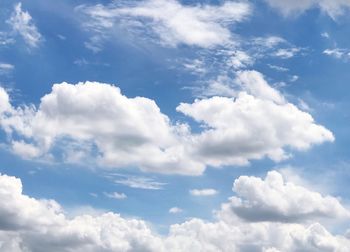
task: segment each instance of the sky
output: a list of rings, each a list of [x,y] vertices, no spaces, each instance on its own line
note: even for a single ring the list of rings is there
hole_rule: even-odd
[[[2,0],[0,7],[0,250],[12,252],[189,251],[200,252],[223,251],[263,252],[336,251],[350,251],[350,152],[349,115],[350,99],[349,73],[350,53],[350,0],[202,0],[64,0],[52,2],[43,0],[18,1]]]

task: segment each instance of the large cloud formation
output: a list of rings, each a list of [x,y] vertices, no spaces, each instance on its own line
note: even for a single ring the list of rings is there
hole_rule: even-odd
[[[180,224],[171,225],[168,236],[161,236],[154,232],[145,221],[136,219],[126,219],[115,213],[106,213],[93,215],[79,215],[72,218],[68,218],[59,204],[52,200],[39,200],[23,194],[21,180],[5,175],[0,175],[0,200],[7,204],[0,204],[0,250],[12,252],[74,252],[80,252],[158,251],[214,251],[271,251],[345,251],[350,247],[350,240],[343,236],[333,235],[323,226],[317,222],[285,223],[274,220],[258,222],[251,222],[236,215],[234,211],[228,211],[224,204],[220,211],[225,213],[214,222],[209,222],[199,219],[192,219]],[[344,211],[346,211],[334,197],[331,201],[326,200],[328,196],[320,196],[321,205],[316,201],[310,201],[310,206],[323,212],[322,208],[329,209],[334,209],[334,203]],[[268,183],[271,176],[279,176],[278,172],[271,172],[264,183],[253,177],[241,177],[236,180],[235,184],[243,182],[239,190],[250,190],[251,186],[245,181],[250,180],[251,184]],[[264,198],[273,198],[275,192],[268,190],[263,194],[258,195],[254,198],[260,202],[264,202]],[[295,199],[288,197],[280,205],[294,204]],[[315,194],[305,188],[297,187],[307,195]],[[278,207],[280,201],[276,200],[276,214],[280,211]],[[261,208],[256,208],[256,215],[260,213]],[[292,212],[285,214],[293,216]],[[288,186],[284,189],[289,190]]]
[[[112,85],[94,82],[79,83],[75,85],[64,83],[54,85],[51,92],[43,97],[38,108],[32,105],[14,108],[11,104],[9,96],[5,90],[0,88],[1,101],[0,106],[0,125],[7,134],[13,151],[25,158],[44,158],[75,162],[92,160],[101,166],[118,167],[136,166],[146,171],[196,175],[201,174],[208,165],[218,167],[229,165],[247,165],[249,160],[267,158],[279,161],[291,156],[285,149],[298,150],[308,150],[312,145],[334,140],[332,133],[324,127],[315,123],[311,115],[288,102],[280,92],[268,85],[261,74],[255,71],[238,72],[237,82],[238,88],[235,97],[213,97],[197,100],[190,104],[182,103],[177,107],[177,111],[182,113],[198,122],[202,129],[200,133],[192,133],[189,124],[181,122],[172,122],[160,109],[153,100],[142,97],[129,98],[123,95],[118,87]]]

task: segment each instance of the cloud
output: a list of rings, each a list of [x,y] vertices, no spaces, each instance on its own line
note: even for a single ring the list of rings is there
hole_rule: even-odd
[[[137,176],[125,175],[119,174],[115,174],[117,175],[113,175],[110,178],[114,183],[124,185],[129,187],[138,189],[155,190],[161,190],[167,184],[165,183],[156,181],[152,178]],[[119,177],[121,178],[114,178],[114,176]]]
[[[217,194],[218,192],[218,191],[214,189],[209,188],[207,189],[194,189],[190,190],[190,194],[194,196],[212,196]]]
[[[323,51],[323,55],[324,54],[328,56],[332,57],[336,59],[349,60],[350,58],[350,50],[348,49],[338,48],[334,48],[332,49],[327,49]]]
[[[344,14],[346,10],[348,10],[350,6],[350,2],[347,0],[331,0],[333,1],[325,0],[304,0],[300,1],[286,0],[265,0],[270,6],[277,9],[283,13],[281,14],[288,15],[299,14],[307,10],[314,8],[318,8],[328,15],[334,19],[338,16]]]
[[[288,154],[284,151],[283,147],[288,146],[294,149],[303,150],[310,148],[314,144],[334,140],[333,134],[322,126],[315,124],[311,115],[298,109],[295,105],[288,103],[278,91],[273,89],[267,84],[259,73],[252,71],[242,72],[238,78],[241,82],[241,86],[244,90],[238,93],[237,97],[232,98],[224,97],[214,97],[206,99],[198,100],[191,104],[183,103],[178,106],[177,110],[197,121],[202,126],[207,129],[194,137],[193,150],[193,157],[199,157],[200,160],[205,160],[206,164],[214,166],[219,166],[232,164],[241,165],[247,164],[252,159],[260,159],[266,156],[276,161],[287,158]]]
[[[0,125],[7,134],[12,151],[25,158],[48,159],[54,158],[58,161],[77,163],[82,161],[103,167],[121,168],[137,167],[144,171],[188,175],[201,175],[207,166],[219,167],[226,165],[248,165],[250,160],[268,158],[278,161],[288,158],[290,154],[284,148],[295,150],[308,150],[312,145],[334,140],[333,134],[324,127],[315,123],[311,115],[298,109],[295,105],[288,103],[282,94],[267,83],[262,74],[255,71],[242,71],[237,74],[234,97],[213,97],[196,100],[192,103],[182,103],[175,109],[198,122],[202,129],[199,133],[192,133],[188,124],[180,122],[173,122],[164,114],[153,100],[142,97],[128,98],[121,93],[120,89],[112,85],[94,82],[79,83],[75,85],[64,83],[53,85],[51,92],[42,98],[38,108],[31,105],[14,108],[10,103],[8,95],[2,88],[0,94],[5,97],[0,104]],[[126,183],[133,183],[133,181],[122,179]]]
[[[147,0],[143,1],[131,1],[127,2],[123,1],[119,3],[106,6],[100,4],[93,6],[78,6],[76,10],[90,17],[85,23],[85,27],[90,30],[100,34],[99,36],[105,36],[103,30],[110,30],[118,24],[121,26],[126,26],[129,31],[137,32],[144,31],[146,35],[150,36],[150,32],[154,33],[163,44],[170,46],[175,46],[183,44],[191,46],[197,46],[206,48],[231,43],[232,36],[228,26],[243,20],[251,13],[251,9],[248,3],[244,2],[233,2],[229,1],[225,2],[221,5],[209,5],[205,4],[191,5],[184,5],[177,1],[173,0]],[[88,45],[96,44],[92,39]],[[95,35],[94,39],[100,40]]]
[[[235,222],[227,221],[227,217],[211,222],[207,222],[203,220],[194,218],[182,223],[171,225],[168,234],[161,236],[152,230],[144,220],[124,218],[117,213],[85,210],[93,214],[78,213],[73,217],[68,217],[58,203],[52,200],[39,200],[23,194],[21,181],[17,178],[4,175],[0,175],[0,200],[7,204],[0,204],[0,250],[19,252],[29,251],[42,252],[46,251],[59,252],[66,252],[73,251],[77,252],[118,251],[152,251],[157,252],[174,251],[240,251],[244,252],[253,251],[322,251],[346,251],[350,244],[350,240],[340,235],[333,235],[317,222],[308,224],[298,223],[252,222],[242,221],[232,218]],[[258,207],[255,214],[259,214],[260,209]],[[233,217],[235,212],[227,212]],[[260,194],[259,200],[266,195]]]
[[[109,198],[113,199],[122,200],[120,199],[125,199],[128,197],[123,193],[114,192],[110,193],[104,192],[104,195]]]
[[[276,171],[270,171],[264,180],[256,177],[252,177],[242,176],[235,180],[233,187],[233,191],[238,195],[230,198],[230,203],[224,205],[224,211],[232,211],[241,218],[253,222],[257,221],[288,222],[294,223],[306,220],[322,218],[343,218],[345,219],[350,217],[350,212],[342,206],[338,199],[331,196],[324,196],[317,192],[311,191],[304,187],[296,185],[290,182],[285,181],[280,173]]]
[[[22,11],[22,5],[23,4],[19,3],[15,5],[14,10],[10,18],[10,19],[6,22],[12,26],[13,31],[21,35],[26,44],[31,48],[36,48],[42,40],[42,36],[33,22],[31,15],[26,11]]]
[[[183,209],[182,209],[178,207],[173,207],[169,209],[169,213],[176,214],[183,212]]]
[[[172,125],[167,116],[161,113],[159,108],[154,101],[143,97],[128,98],[120,93],[119,88],[107,84],[90,82],[74,85],[65,83],[53,85],[52,92],[41,99],[39,109],[32,108],[18,109],[11,108],[11,112],[6,114],[1,122],[2,127],[9,133],[15,131],[27,138],[27,142],[21,142],[19,148],[14,148],[13,151],[21,150],[19,154],[23,153],[30,154],[46,155],[53,148],[62,142],[64,146],[61,150],[63,158],[72,157],[71,161],[87,160],[90,156],[102,166],[118,167],[137,166],[146,171],[180,173],[197,173],[204,169],[204,165],[188,158],[182,145],[182,136],[188,133],[187,125],[181,124]],[[34,148],[39,148],[41,153],[33,152]],[[97,148],[98,152],[93,151]]]
[[[282,48],[284,49],[278,49],[273,55],[273,56],[278,57],[284,59],[288,59],[293,57],[299,52],[300,52],[301,49],[299,48],[290,48],[286,49]]]
[[[5,75],[11,73],[14,69],[15,68],[14,65],[8,63],[4,63],[0,62],[0,75]]]

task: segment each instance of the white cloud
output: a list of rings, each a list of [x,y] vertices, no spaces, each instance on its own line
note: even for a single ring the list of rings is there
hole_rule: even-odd
[[[169,209],[169,213],[176,214],[183,212],[183,209],[182,209],[178,207],[173,207]]]
[[[293,48],[288,48],[278,49],[275,53],[274,51],[273,56],[278,57],[284,59],[288,59],[293,57],[299,52],[300,52],[301,49],[299,48],[295,48],[295,47]]]
[[[156,181],[152,178],[138,176],[124,175],[120,174],[117,174],[113,175],[109,175],[109,177],[114,183],[124,185],[129,187],[138,189],[155,190],[161,190],[167,184],[165,183]],[[113,178],[115,177],[120,177],[118,178]]]
[[[258,37],[253,39],[252,41],[253,45],[261,47],[271,48],[275,48],[277,46],[281,44],[284,44],[288,42],[285,39],[278,36],[268,36],[266,37]]]
[[[22,5],[23,4],[19,3],[15,5],[14,11],[11,16],[7,23],[9,23],[14,31],[21,35],[27,45],[32,48],[36,48],[42,40],[42,36],[33,22],[31,15],[26,11],[22,11]]]
[[[239,69],[244,68],[253,64],[254,61],[252,57],[250,56],[245,52],[240,50],[235,50],[237,51],[234,51],[227,61],[227,64],[233,68],[234,69]]]
[[[181,103],[177,110],[194,119],[208,129],[195,136],[194,140],[192,157],[196,157],[213,166],[232,165],[232,164],[241,165],[247,164],[252,159],[259,159],[265,156],[277,161],[287,158],[288,154],[284,151],[283,147],[288,146],[294,149],[303,150],[310,148],[314,144],[321,143],[325,141],[333,141],[334,138],[331,132],[322,126],[315,124],[313,119],[310,114],[299,110],[296,106],[285,101],[284,97],[276,90],[272,89],[263,79],[261,74],[254,72],[242,72],[239,79],[242,83],[241,86],[247,91],[242,91],[238,93],[237,97],[232,98],[220,97],[214,97],[206,99],[198,100],[191,104]]]
[[[202,173],[208,165],[218,167],[225,165],[246,165],[251,160],[267,157],[277,161],[290,157],[284,148],[289,147],[295,150],[305,150],[316,144],[334,140],[332,133],[324,127],[315,123],[311,115],[302,111],[287,101],[279,91],[269,86],[260,73],[253,71],[243,71],[238,73],[232,97],[215,97],[202,99],[189,104],[181,103],[176,110],[194,119],[203,127],[199,133],[191,133],[189,125],[172,121],[162,113],[154,101],[143,97],[129,98],[121,94],[119,88],[108,84],[89,82],[73,85],[65,83],[54,85],[51,92],[42,98],[39,107],[29,106],[15,108],[11,106],[6,90],[1,89],[0,95],[4,96],[0,109],[0,124],[9,137],[12,150],[25,158],[51,158],[53,149],[62,153],[55,158],[67,162],[89,162],[104,167],[138,167],[144,171],[197,175]],[[134,183],[126,179],[122,179],[123,183]]]
[[[212,196],[217,194],[218,192],[217,190],[209,188],[205,189],[194,189],[190,190],[190,194],[194,196]]]
[[[90,209],[81,209],[72,217],[68,217],[58,203],[52,200],[38,200],[23,194],[21,180],[4,175],[0,175],[0,201],[7,204],[0,204],[0,249],[4,251],[23,252],[31,252],[58,251],[62,252],[133,251],[152,251],[156,252],[175,251],[179,252],[186,251],[203,251],[208,252],[221,251],[225,252],[232,251],[284,251],[289,252],[298,251],[323,252],[330,251],[345,252],[350,246],[350,240],[340,235],[333,235],[318,223],[279,223],[266,221],[252,223],[235,218],[233,211],[227,212],[232,218],[220,218],[213,222],[206,222],[200,219],[192,219],[182,223],[171,225],[169,235],[161,236],[154,232],[145,221],[134,219],[126,219],[115,213],[106,213]],[[256,199],[261,202],[267,196],[261,193]],[[328,205],[335,202],[324,202],[326,208],[333,207]],[[259,214],[260,209],[258,207],[255,213]],[[269,197],[271,192],[267,192]],[[246,178],[241,177],[237,180]]]
[[[281,11],[284,15],[288,15],[299,14],[309,9],[314,8],[320,8],[324,12],[334,19],[338,16],[343,14],[349,9],[350,5],[349,0],[305,0],[296,1],[290,0],[264,0],[271,6]]]
[[[15,43],[15,40],[11,37],[9,33],[0,31],[0,44],[1,46],[5,46]]]
[[[281,72],[285,72],[289,71],[289,69],[284,67],[279,66],[270,64],[268,64],[269,67],[274,70]]]
[[[64,83],[54,85],[51,93],[43,97],[38,110],[34,110],[12,109],[12,113],[5,115],[1,123],[6,132],[16,131],[26,137],[30,142],[22,142],[19,150],[28,150],[30,144],[41,150],[39,154],[46,155],[59,141],[74,142],[69,146],[66,142],[62,151],[64,157],[75,157],[71,160],[79,159],[86,161],[87,157],[92,156],[102,166],[121,167],[133,165],[145,170],[150,170],[154,172],[191,173],[198,174],[204,169],[204,165],[199,162],[189,159],[182,143],[182,135],[188,134],[187,126],[182,124],[172,125],[168,117],[161,113],[154,101],[143,97],[127,98],[121,94],[119,88],[107,84],[89,82],[75,85]],[[97,146],[99,154],[93,151]],[[35,154],[32,150],[25,152]]]
[[[281,174],[276,171],[269,172],[264,180],[256,177],[252,177],[242,176],[235,180],[232,190],[238,195],[231,198],[229,203],[224,205],[224,211],[232,211],[241,218],[250,221],[266,221],[289,222],[293,223],[307,220],[311,220],[321,218],[350,218],[350,212],[342,206],[338,199],[331,196],[324,196],[317,192],[311,191],[301,186],[298,186],[290,182],[286,182],[283,178]]]
[[[104,195],[109,198],[114,199],[120,200],[128,198],[127,197],[127,195],[123,193],[113,192],[112,193],[104,192]]]
[[[14,65],[7,63],[0,62],[0,75],[3,75],[11,73],[14,69],[15,68]]]
[[[239,22],[246,18],[251,12],[249,4],[245,2],[225,2],[221,5],[183,5],[179,2],[174,0],[147,0],[143,1],[122,2],[107,6],[100,5],[92,6],[78,6],[77,10],[88,15],[90,18],[85,24],[86,28],[100,34],[104,34],[103,30],[110,30],[117,24],[127,26],[128,30],[132,30],[136,32],[141,29],[147,32],[151,28],[153,33],[157,35],[163,44],[174,46],[181,44],[191,45],[189,46],[209,47],[231,43],[232,36],[230,31],[227,26],[234,23]]]
[[[341,59],[346,60],[350,59],[350,50],[348,49],[338,48],[334,48],[332,49],[327,49],[323,51],[323,54],[337,59]]]
[[[278,104],[283,104],[286,102],[284,98],[281,93],[277,90],[271,87],[265,80],[262,74],[256,71],[243,71],[238,73],[236,81],[241,85],[242,89],[246,91],[250,94],[257,98],[260,98],[266,100],[270,100]]]

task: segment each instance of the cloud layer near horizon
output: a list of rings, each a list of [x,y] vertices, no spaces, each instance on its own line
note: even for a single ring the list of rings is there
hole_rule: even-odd
[[[21,179],[5,175],[0,175],[0,200],[7,203],[0,205],[0,250],[13,252],[80,251],[89,252],[114,251],[224,251],[345,251],[350,245],[350,240],[343,236],[337,236],[333,235],[317,222],[313,222],[313,216],[317,211],[328,212],[324,217],[334,220],[341,218],[336,212],[345,212],[348,216],[348,211],[342,206],[338,200],[330,196],[324,196],[302,187],[291,184],[279,185],[281,176],[278,172],[274,171],[269,173],[264,181],[255,177],[239,177],[234,184],[234,189],[241,195],[243,191],[250,192],[252,187],[261,187],[263,183],[267,187],[273,187],[276,192],[271,189],[265,190],[264,194],[255,195],[254,198],[264,206],[266,199],[274,200],[274,204],[270,209],[271,215],[269,221],[256,221],[250,222],[248,218],[240,219],[240,215],[235,215],[235,209],[227,208],[232,202],[223,204],[216,221],[210,223],[200,219],[191,219],[183,223],[171,225],[168,235],[162,236],[153,231],[145,221],[137,219],[126,219],[115,213],[98,213],[94,215],[78,215],[72,218],[67,217],[61,206],[53,200],[39,200],[23,194]],[[296,190],[302,191],[308,201],[312,196],[315,200],[310,200],[310,208],[314,209],[300,222],[291,222],[287,223],[279,222],[280,209],[284,207],[285,203],[292,205],[297,201],[303,200],[297,195],[285,198],[282,203],[274,194],[286,191],[292,193]],[[264,213],[263,208],[258,207],[255,214]],[[284,215],[293,217],[295,213],[286,211]],[[326,209],[331,209],[329,213]],[[300,211],[304,210],[303,206]]]

